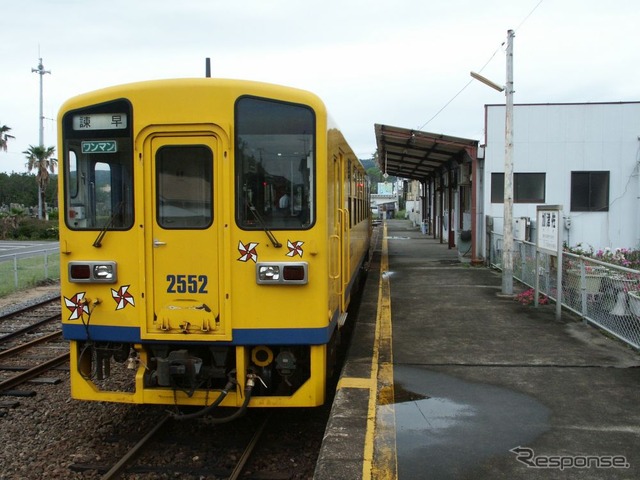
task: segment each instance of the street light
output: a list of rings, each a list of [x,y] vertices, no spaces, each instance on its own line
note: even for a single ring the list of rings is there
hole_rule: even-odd
[[[479,74],[475,72],[471,71],[470,74],[471,77],[500,92],[502,92],[506,89],[504,87],[497,84]]]
[[[504,179],[503,223],[502,282],[502,295],[513,295],[513,92],[513,46],[514,30],[508,30],[508,34],[506,54],[506,86],[502,87],[475,72],[470,72],[471,77],[500,92],[505,91],[506,101],[505,136]]]

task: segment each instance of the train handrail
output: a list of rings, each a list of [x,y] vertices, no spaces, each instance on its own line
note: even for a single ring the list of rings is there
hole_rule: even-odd
[[[350,281],[349,274],[351,257],[350,256],[350,213],[348,209],[339,209],[341,217],[342,229],[343,234],[341,247],[345,247],[345,243],[347,248],[342,248],[341,261],[342,288],[343,294]]]
[[[330,255],[331,258],[329,268],[329,278],[333,280],[339,279],[341,272],[339,255]],[[334,251],[339,253],[340,241],[340,235],[334,234],[329,236],[330,242],[330,252]]]

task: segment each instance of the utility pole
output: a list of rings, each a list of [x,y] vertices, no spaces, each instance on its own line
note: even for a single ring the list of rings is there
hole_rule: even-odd
[[[37,73],[40,75],[39,84],[39,146],[44,149],[44,125],[43,102],[43,76],[48,73],[52,72],[44,69],[42,58],[39,58],[39,63],[37,67],[31,69],[32,73]],[[42,201],[43,193],[38,182],[38,218],[40,219],[44,218],[43,211],[43,203]]]
[[[503,87],[475,72],[470,72],[471,77],[500,92],[505,92],[506,99],[504,176],[503,211],[503,238],[502,261],[502,287],[501,294],[507,296],[513,295],[513,171],[513,95],[514,91],[513,72],[513,46],[514,30],[508,30],[506,57],[506,85]]]
[[[504,185],[503,243],[502,264],[502,295],[513,295],[513,95],[514,91],[513,72],[513,46],[514,30],[508,30],[508,34],[506,54],[506,84],[505,88],[506,102],[505,135]]]

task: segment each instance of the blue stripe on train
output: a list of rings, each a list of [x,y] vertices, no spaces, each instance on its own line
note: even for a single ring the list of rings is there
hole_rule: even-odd
[[[335,319],[328,327],[320,328],[262,329],[234,329],[232,333],[232,341],[216,342],[221,345],[278,345],[327,344],[336,325]],[[94,341],[103,341],[129,343],[142,343],[140,336],[140,329],[136,327],[124,327],[91,325],[89,326],[64,324],[62,328],[65,340],[76,340],[85,341],[89,338]],[[200,343],[198,342],[189,342],[186,335],[184,343]],[[145,343],[156,343],[157,341],[145,341]]]

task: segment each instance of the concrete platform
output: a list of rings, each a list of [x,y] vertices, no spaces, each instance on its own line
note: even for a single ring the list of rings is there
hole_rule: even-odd
[[[342,373],[314,478],[318,480],[372,478],[430,479],[525,478],[576,478],[587,479],[640,478],[640,355],[566,312],[556,321],[554,305],[534,308],[500,296],[501,273],[459,262],[457,252],[422,234],[407,221],[387,220],[385,242],[379,240],[361,304],[348,357]]]

